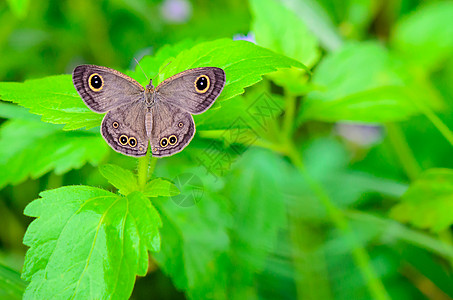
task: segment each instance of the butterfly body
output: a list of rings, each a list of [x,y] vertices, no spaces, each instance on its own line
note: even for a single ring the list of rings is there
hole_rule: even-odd
[[[151,81],[145,88],[133,79],[115,70],[105,67],[90,65],[82,65],[75,68],[73,72],[73,82],[77,91],[87,106],[93,111],[99,113],[106,113],[101,125],[102,136],[115,151],[131,156],[143,156],[147,154],[148,145],[150,145],[152,155],[158,157],[171,155],[181,151],[191,140],[195,133],[195,126],[192,115],[202,113],[210,107],[221,92],[225,83],[225,74],[222,69],[213,67],[196,68],[184,71],[165,80],[155,88]]]

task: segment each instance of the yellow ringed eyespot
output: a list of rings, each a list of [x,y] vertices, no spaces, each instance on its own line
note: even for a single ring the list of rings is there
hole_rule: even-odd
[[[171,135],[168,139],[170,145],[175,145],[177,141],[177,137],[175,135]]]
[[[125,145],[127,145],[128,141],[129,140],[127,136],[123,134],[123,135],[120,136],[119,139],[120,144],[124,146]]]
[[[182,128],[184,124],[181,122],[179,122],[178,127],[181,128]]]
[[[91,90],[97,92],[101,90],[102,90],[104,83],[103,79],[99,74],[95,73],[94,73],[90,75],[88,79],[88,83]]]
[[[160,142],[160,146],[164,148],[167,146],[168,146],[168,139],[165,137],[161,139]]]
[[[113,122],[112,127],[113,125],[113,129],[114,127],[115,129],[119,127],[119,126],[118,122]]]
[[[201,75],[195,80],[194,84],[195,88],[198,93],[206,93],[210,86],[210,81],[208,76],[206,75]]]
[[[133,148],[137,145],[137,141],[135,137],[130,137],[128,141],[128,144]]]

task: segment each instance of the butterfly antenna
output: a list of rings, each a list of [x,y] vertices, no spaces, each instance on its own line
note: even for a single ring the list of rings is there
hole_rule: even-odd
[[[141,66],[138,60],[134,57],[134,61],[135,60],[137,64],[140,68],[144,74],[148,82],[149,80],[149,79]]]
[[[168,62],[164,67],[163,67],[161,71],[160,70],[152,80],[154,81],[155,78],[156,80],[156,78],[160,73],[161,72],[173,61]]]

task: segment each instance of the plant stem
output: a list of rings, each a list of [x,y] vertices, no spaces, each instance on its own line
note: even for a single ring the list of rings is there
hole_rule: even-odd
[[[415,180],[421,172],[421,168],[416,159],[411,148],[410,148],[400,127],[396,124],[392,123],[388,123],[386,126],[387,134],[390,142],[406,174],[411,181]]]
[[[291,138],[293,131],[295,113],[296,103],[296,97],[290,93],[286,93],[285,98],[285,112],[282,126],[283,136],[289,139]]]
[[[328,278],[328,270],[324,251],[319,251],[320,241],[318,237],[318,232],[305,223],[301,217],[300,206],[296,206],[288,212],[288,216],[290,227],[289,237],[292,245],[292,251],[296,285],[297,299],[332,299],[332,295]]]
[[[155,166],[155,161],[152,165],[152,170],[150,167],[150,157],[151,155],[149,149],[146,155],[142,157],[138,158],[138,167],[137,171],[138,183],[140,189],[143,190],[148,180],[150,175],[153,171]],[[157,160],[156,158],[152,158],[152,159]]]
[[[152,177],[151,176],[153,173],[155,169],[157,162],[158,158],[154,157],[151,156],[149,168],[149,173],[148,177]]]
[[[452,146],[453,146],[453,133],[443,121],[428,107],[423,105],[422,110],[425,115],[433,124]]]
[[[353,246],[352,255],[357,266],[364,277],[373,299],[390,299],[384,286],[372,267],[369,256],[365,249],[359,244],[354,235],[354,233],[351,229],[347,220],[342,211],[333,204],[324,188],[309,175],[305,169],[302,161],[292,141],[290,140],[287,147],[288,152],[287,155],[293,163],[299,170],[312,191],[313,191],[327,211],[328,215],[330,216],[335,227],[343,233],[346,238],[348,238],[352,246]]]

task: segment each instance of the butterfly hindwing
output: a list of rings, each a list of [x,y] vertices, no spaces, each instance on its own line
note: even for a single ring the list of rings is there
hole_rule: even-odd
[[[136,102],[118,107],[109,111],[104,118],[101,125],[101,132],[103,137],[114,150],[129,156],[133,156],[137,157],[146,155],[148,146],[148,139],[145,128],[145,116],[146,108],[144,102],[136,101]]]
[[[152,109],[152,129],[150,141],[152,155],[157,157],[170,156],[183,150],[189,143],[192,139],[195,133],[195,125],[191,114],[175,106],[165,103],[157,103]]]

